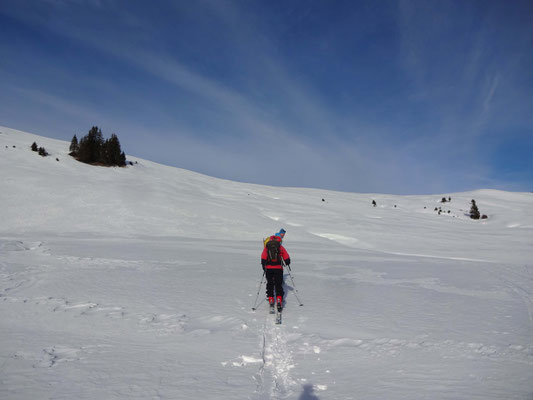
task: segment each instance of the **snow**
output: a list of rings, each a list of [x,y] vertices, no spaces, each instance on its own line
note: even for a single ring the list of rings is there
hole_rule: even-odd
[[[313,189],[268,187],[222,180],[128,156],[133,165],[125,168],[95,167],[79,163],[68,156],[68,143],[0,126],[0,399],[301,399],[531,399],[533,395],[533,269],[531,260],[533,232],[533,194],[487,190],[419,196],[344,193]],[[262,273],[259,261],[263,237],[287,228],[284,243],[292,258],[292,277],[304,306],[299,306],[292,281],[286,276],[286,304],[283,325],[276,326],[260,291],[256,313],[252,311]],[[472,198],[488,220],[472,221],[467,215]],[[29,149],[34,140],[51,154],[44,158]],[[453,200],[440,204],[442,196]],[[433,210],[442,206],[441,216]]]

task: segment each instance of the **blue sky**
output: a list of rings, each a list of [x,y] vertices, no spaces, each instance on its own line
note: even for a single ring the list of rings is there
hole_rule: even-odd
[[[312,187],[345,191],[408,194],[437,194],[485,188],[533,192],[533,3],[529,1],[298,1],[202,0],[198,1],[74,0],[1,0],[0,5],[0,125],[69,141],[73,135],[84,136],[94,124],[102,128],[105,138],[116,132],[127,154],[227,179],[270,185]]]

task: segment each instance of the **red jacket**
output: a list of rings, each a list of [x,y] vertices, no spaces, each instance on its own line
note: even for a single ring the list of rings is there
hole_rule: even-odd
[[[269,269],[284,269],[283,268],[280,261],[277,262],[267,261],[267,249],[266,246],[263,250],[261,257],[261,264],[262,264],[264,268]],[[284,261],[286,265],[290,265],[290,257],[288,253],[285,248],[281,245],[280,246],[280,255],[281,257]]]

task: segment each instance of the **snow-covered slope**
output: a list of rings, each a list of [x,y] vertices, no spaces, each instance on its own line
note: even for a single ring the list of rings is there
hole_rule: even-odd
[[[426,196],[401,196],[345,193],[311,189],[268,187],[218,179],[128,156],[133,166],[118,168],[95,167],[79,163],[67,155],[69,143],[0,127],[0,397],[8,399],[58,398],[285,399],[474,399],[531,398],[533,387],[533,267],[531,262],[533,231],[533,194],[487,190]],[[261,287],[257,312],[251,311],[261,278],[259,259],[262,238],[283,227],[288,231],[285,244],[293,260],[292,277],[286,276],[287,293],[284,326],[275,326],[267,314]],[[473,198],[487,220],[473,221],[466,216]],[[29,149],[33,141],[51,153],[45,159]],[[299,308],[295,293],[306,304]],[[451,197],[451,202],[440,203],[441,197]]]

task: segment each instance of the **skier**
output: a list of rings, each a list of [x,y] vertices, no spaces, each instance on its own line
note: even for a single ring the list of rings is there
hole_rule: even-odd
[[[266,292],[270,306],[274,307],[274,292],[275,290],[278,310],[282,310],[282,305],[284,293],[283,286],[283,272],[282,259],[286,266],[290,266],[290,257],[285,248],[281,245],[282,239],[286,232],[282,229],[275,235],[271,236],[265,241],[266,243],[261,256],[261,263],[266,276]]]

